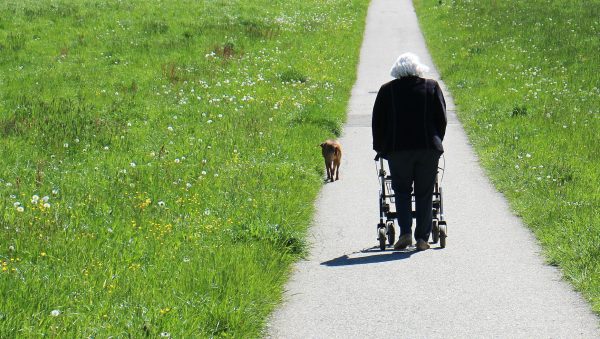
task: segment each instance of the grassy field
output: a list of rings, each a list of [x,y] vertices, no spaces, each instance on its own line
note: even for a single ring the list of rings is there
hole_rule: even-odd
[[[266,316],[278,301],[291,263],[303,253],[305,232],[311,217],[314,198],[324,179],[318,143],[339,134],[354,77],[367,5],[367,0],[298,0],[276,1],[259,0],[171,1],[111,0],[41,1],[0,1],[0,337],[220,337],[260,337]]]
[[[416,0],[415,5],[432,55],[458,106],[458,113],[483,164],[496,186],[509,200],[514,210],[534,232],[543,246],[549,264],[560,266],[564,275],[590,302],[595,312],[600,313],[600,136],[600,0],[580,1],[537,0],[529,1],[474,1]],[[502,232],[501,225],[490,225],[481,220],[481,229],[487,232]]]

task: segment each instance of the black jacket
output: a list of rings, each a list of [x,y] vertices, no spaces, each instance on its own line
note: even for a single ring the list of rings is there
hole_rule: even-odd
[[[443,152],[442,141],[444,137],[447,123],[445,102],[443,94],[438,84],[435,80],[421,78],[416,77],[405,77],[393,80],[381,86],[374,104],[372,119],[373,149],[385,157],[385,155],[395,151],[406,150],[433,149]]]

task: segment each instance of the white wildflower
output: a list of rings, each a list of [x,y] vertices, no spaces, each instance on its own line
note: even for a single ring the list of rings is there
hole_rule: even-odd
[[[51,311],[50,315],[54,317],[56,317],[60,315],[61,313],[61,311],[59,310],[54,310],[52,311]]]

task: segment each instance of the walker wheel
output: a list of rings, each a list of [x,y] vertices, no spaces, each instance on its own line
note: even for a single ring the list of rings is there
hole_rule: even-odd
[[[440,227],[438,223],[438,220],[433,220],[432,225],[432,239],[433,243],[438,243],[438,241],[440,237]]]
[[[378,238],[379,242],[379,246],[380,250],[384,251],[386,248],[386,228],[384,227],[379,227],[378,229],[378,233],[379,237]]]
[[[393,221],[387,223],[387,236],[388,244],[393,247],[395,239],[395,234],[394,223]]]
[[[445,227],[441,228],[440,229],[440,236],[439,234],[440,246],[441,248],[445,248],[446,246],[447,231]]]

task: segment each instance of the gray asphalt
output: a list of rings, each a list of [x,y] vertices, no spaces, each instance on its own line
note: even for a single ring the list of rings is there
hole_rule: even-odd
[[[283,304],[270,318],[265,335],[269,338],[600,338],[599,318],[592,313],[589,305],[564,281],[556,268],[546,265],[537,242],[520,220],[512,214],[503,196],[494,189],[485,175],[455,115],[451,96],[446,89],[449,123],[445,142],[445,175],[443,179],[445,214],[449,224],[449,235],[446,249],[435,247],[423,252],[377,251],[376,228],[378,221],[378,183],[371,145],[370,115],[377,90],[381,84],[390,80],[389,69],[399,54],[408,51],[416,53],[431,69],[427,77],[439,79],[424,42],[411,0],[373,0],[369,9],[356,82],[348,109],[348,119],[340,140],[344,149],[339,181],[325,185],[316,201],[316,213],[310,233],[311,249],[309,256],[297,264],[287,286]]]

